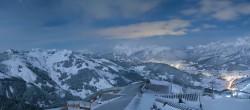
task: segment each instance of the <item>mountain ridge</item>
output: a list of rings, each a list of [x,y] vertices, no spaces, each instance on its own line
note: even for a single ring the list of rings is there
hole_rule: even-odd
[[[125,86],[131,83],[146,79],[150,79],[168,81],[172,81],[171,76],[173,76],[173,83],[181,85],[185,88],[199,89],[210,86],[208,82],[215,81],[215,89],[220,91],[229,88],[227,84],[233,80],[226,80],[224,79],[238,77],[245,81],[237,80],[235,82],[235,86],[245,91],[250,91],[249,84],[250,86],[249,76],[250,54],[245,54],[250,52],[250,47],[248,42],[250,42],[250,38],[243,38],[233,43],[212,43],[205,46],[191,47],[185,50],[177,50],[167,47],[163,47],[153,50],[158,47],[144,49],[125,54],[126,51],[107,53],[87,53],[63,49],[57,49],[45,50],[41,49],[19,50],[11,49],[0,53],[0,95],[11,99],[17,99],[26,103],[47,108],[57,107],[65,104],[67,100],[80,100],[93,93],[101,89],[115,87]],[[213,48],[208,48],[213,45]],[[217,45],[222,45],[221,47]]]

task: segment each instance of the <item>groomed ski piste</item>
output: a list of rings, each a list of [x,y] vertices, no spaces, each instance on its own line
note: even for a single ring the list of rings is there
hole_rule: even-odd
[[[76,109],[83,110],[249,110],[250,106],[250,99],[243,99],[227,97],[223,95],[214,94],[213,97],[209,96],[204,96],[200,90],[189,90],[184,93],[182,87],[178,85],[172,84],[164,81],[148,80],[147,81],[137,82],[120,89],[117,93],[117,89],[114,89],[114,91],[111,89],[94,94],[86,99],[84,100],[91,102],[89,105],[83,102],[79,102],[78,106],[67,105],[65,109],[72,110],[78,110]],[[72,102],[69,101],[69,103],[77,103],[74,105],[77,105],[78,101]]]

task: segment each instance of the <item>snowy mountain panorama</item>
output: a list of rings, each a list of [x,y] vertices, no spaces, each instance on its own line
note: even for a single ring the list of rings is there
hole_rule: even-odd
[[[100,90],[115,87],[123,87],[133,83],[149,79],[174,83],[176,88],[182,88],[182,90],[191,90],[200,92],[205,88],[213,87],[215,93],[223,97],[226,96],[233,97],[237,92],[237,97],[248,97],[250,93],[250,37],[240,38],[231,42],[216,42],[205,45],[196,46],[185,49],[175,49],[167,47],[161,47],[157,46],[149,47],[132,47],[124,45],[119,45],[115,47],[113,52],[109,53],[88,53],[69,50],[44,50],[40,49],[24,50],[8,50],[0,53],[0,99],[7,100],[3,103],[0,103],[1,108],[7,107],[11,104],[15,108],[45,109],[65,106],[67,101],[72,100],[81,100]],[[227,95],[232,92],[234,95]]]
[[[250,0],[0,0],[0,110],[69,110],[73,109],[96,110],[249,110],[250,104]]]

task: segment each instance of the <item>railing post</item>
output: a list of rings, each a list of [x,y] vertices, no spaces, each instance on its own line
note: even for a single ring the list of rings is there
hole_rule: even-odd
[[[198,99],[199,97],[200,109],[203,110],[200,98],[200,94],[199,96]]]

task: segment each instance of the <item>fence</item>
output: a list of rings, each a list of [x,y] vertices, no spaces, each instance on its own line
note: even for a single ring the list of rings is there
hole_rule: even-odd
[[[91,109],[91,103],[90,102],[78,101],[67,101],[67,108],[70,109],[74,109],[87,110]]]
[[[91,95],[86,97],[84,100],[84,101],[88,102],[94,99],[94,100],[99,96],[100,96],[105,93],[112,92],[118,92],[124,88],[125,87],[112,87],[114,88],[109,88],[100,90]]]
[[[102,94],[101,99],[100,97],[100,102],[108,101],[109,100],[117,98],[118,98],[126,95],[120,94]]]
[[[175,108],[182,110],[199,110],[199,109],[188,107],[184,105],[180,105],[179,103],[174,103],[170,102],[160,99],[157,98],[155,101],[162,103],[165,105],[168,105]]]
[[[199,97],[199,94],[193,93],[191,94],[157,94],[154,96],[160,97],[172,99],[180,99],[178,98],[184,99],[188,101],[198,101]]]
[[[161,85],[152,84],[148,84],[144,87],[146,88],[153,91],[158,92],[165,93],[169,93],[170,91],[169,90],[169,86]]]

